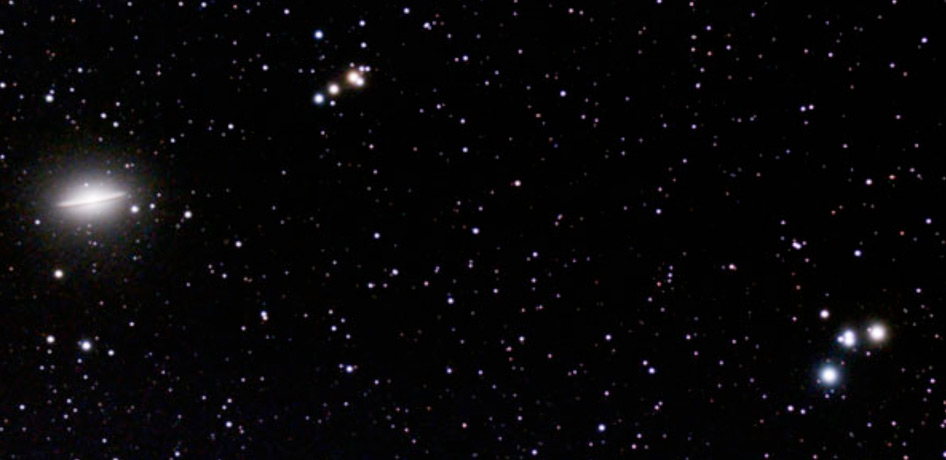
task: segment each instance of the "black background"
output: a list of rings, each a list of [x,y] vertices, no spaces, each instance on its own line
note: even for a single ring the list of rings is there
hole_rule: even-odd
[[[781,3],[598,2],[585,7],[550,2],[439,2],[385,5],[338,2],[14,2],[0,6],[0,434],[2,458],[692,458],[939,458],[946,451],[940,361],[943,350],[944,212],[942,4],[864,2],[855,8]],[[54,196],[84,174],[119,177],[139,209],[77,222],[56,209]],[[353,66],[369,66],[364,88],[345,87],[333,104],[315,105],[312,97]],[[817,369],[828,361],[840,366],[841,379],[834,388],[820,385]],[[834,340],[845,327],[856,330],[864,344],[845,351]],[[865,330],[877,320],[888,327],[888,341],[868,345]]]

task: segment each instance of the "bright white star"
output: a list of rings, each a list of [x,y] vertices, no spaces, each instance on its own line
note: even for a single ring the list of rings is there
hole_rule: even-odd
[[[820,373],[820,380],[823,384],[828,385],[833,385],[838,382],[839,377],[838,370],[833,366],[830,365],[823,367]]]

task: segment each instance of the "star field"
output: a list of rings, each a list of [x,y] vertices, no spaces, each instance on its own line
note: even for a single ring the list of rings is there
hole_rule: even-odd
[[[946,280],[944,125],[946,121],[942,20],[946,5],[889,0],[848,6],[761,2],[731,4],[673,1],[575,3],[504,1],[446,3],[202,1],[8,1],[0,9],[0,458],[595,459],[946,459],[946,396],[943,392]]]

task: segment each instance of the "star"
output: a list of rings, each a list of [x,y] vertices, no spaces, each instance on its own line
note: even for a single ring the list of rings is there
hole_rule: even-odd
[[[867,329],[870,340],[875,343],[883,342],[885,340],[887,335],[885,326],[879,323],[875,323]]]
[[[839,374],[837,368],[832,365],[825,365],[821,370],[819,374],[819,378],[820,382],[826,385],[831,386],[835,385],[839,379]]]

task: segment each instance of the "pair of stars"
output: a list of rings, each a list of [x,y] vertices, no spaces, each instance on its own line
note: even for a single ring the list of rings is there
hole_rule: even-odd
[[[866,329],[867,337],[872,344],[878,345],[884,342],[887,337],[887,329],[882,323],[874,323]],[[846,348],[854,348],[858,343],[858,336],[854,329],[845,329],[837,338],[837,342]]]

